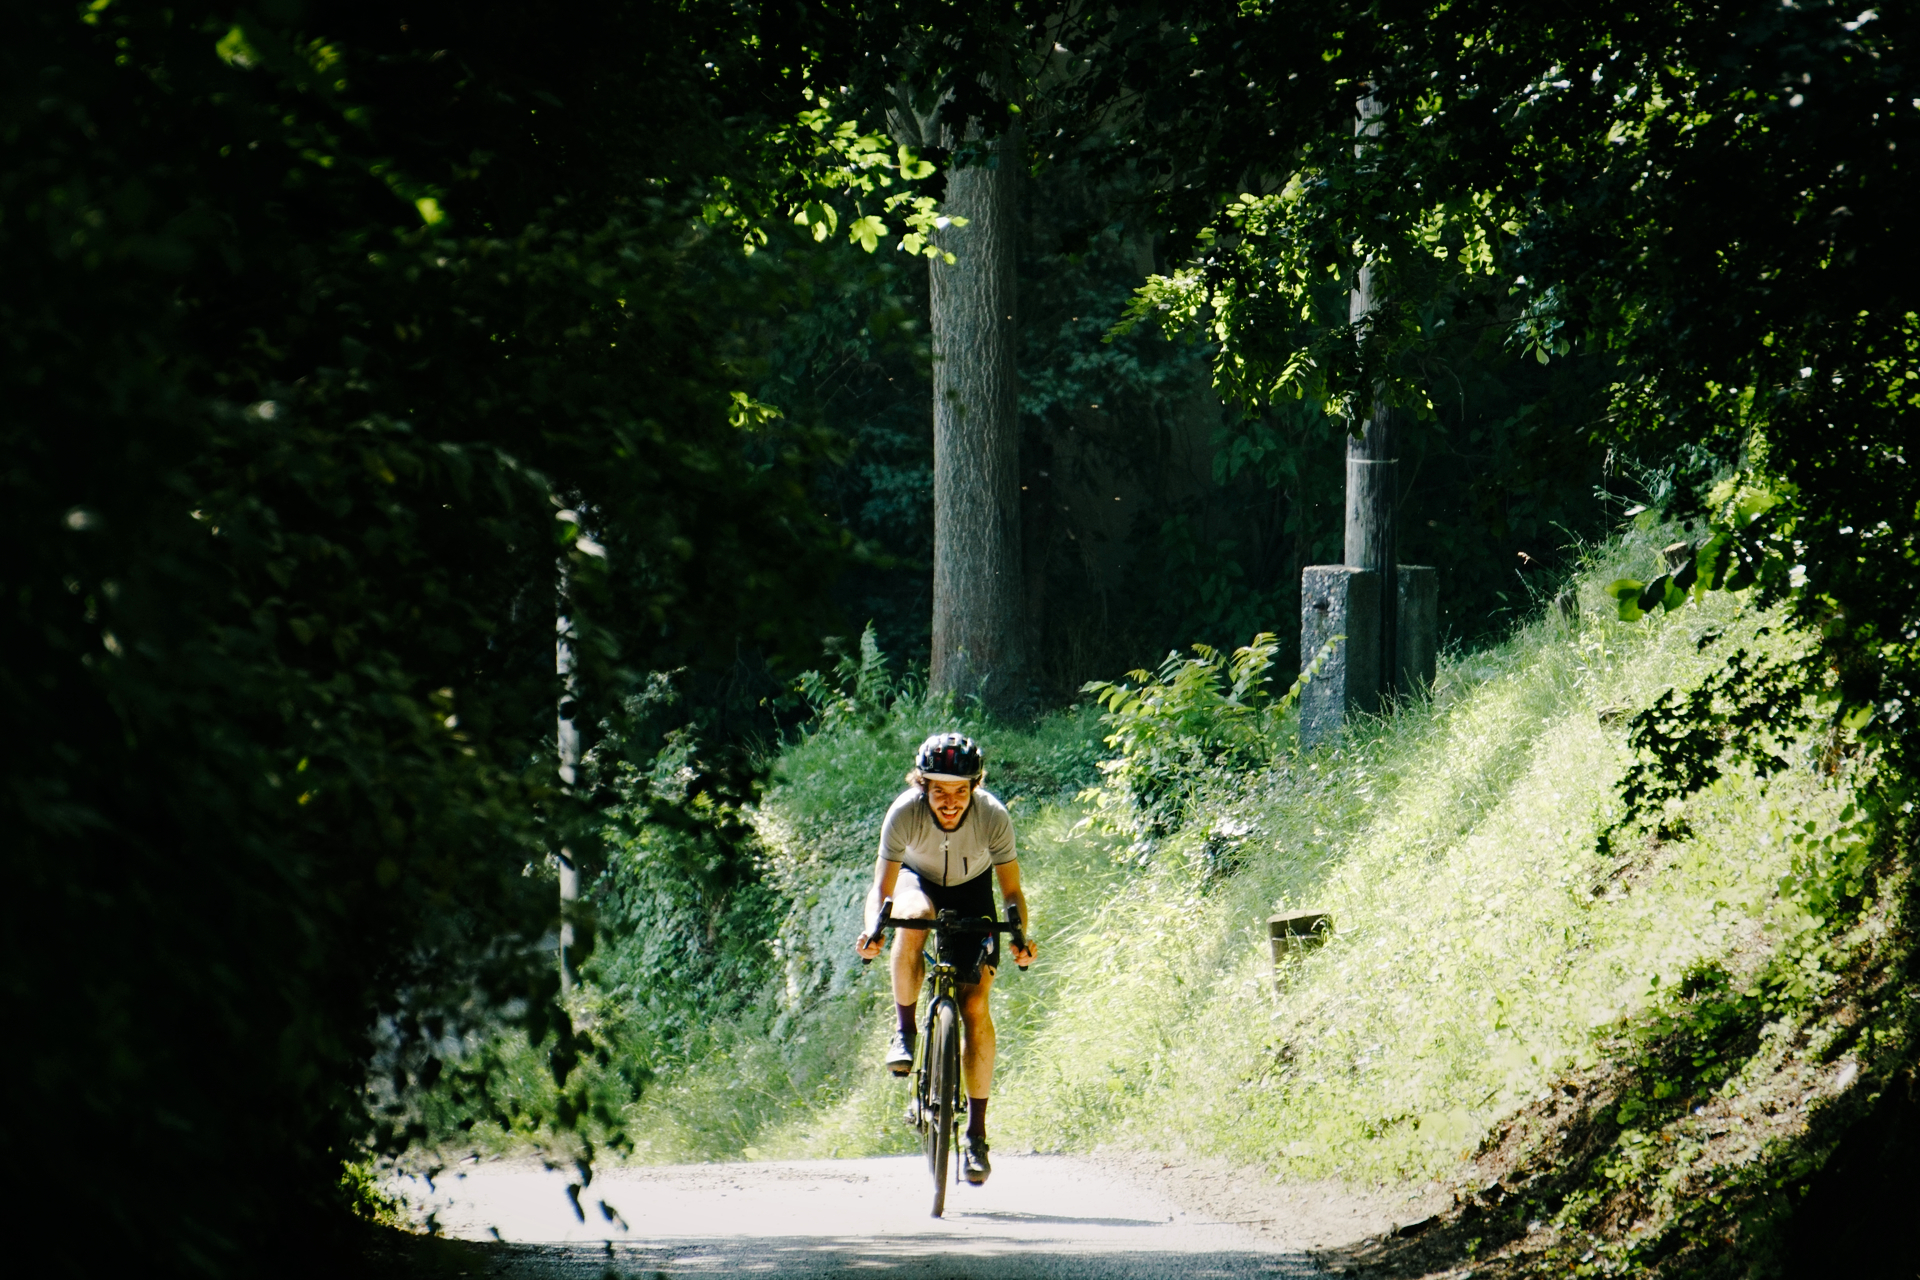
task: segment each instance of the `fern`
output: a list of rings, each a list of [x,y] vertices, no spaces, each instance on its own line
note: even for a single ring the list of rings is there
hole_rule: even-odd
[[[873,625],[869,621],[860,638],[857,654],[841,654],[831,678],[814,669],[801,673],[794,687],[814,710],[818,728],[823,730],[851,723],[873,732],[883,728],[897,699],[910,697],[909,680],[896,680],[877,641]]]

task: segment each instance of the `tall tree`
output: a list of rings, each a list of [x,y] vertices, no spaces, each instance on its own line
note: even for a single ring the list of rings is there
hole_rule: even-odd
[[[1018,130],[983,143],[977,127],[948,174],[945,209],[952,221],[939,232],[936,243],[952,257],[930,259],[930,301],[934,364],[934,583],[930,687],[937,692],[983,698],[990,706],[1011,706],[1023,697],[1027,657],[1020,527],[1018,384],[1016,367],[1017,283],[1015,272],[1016,187],[1023,164]]]

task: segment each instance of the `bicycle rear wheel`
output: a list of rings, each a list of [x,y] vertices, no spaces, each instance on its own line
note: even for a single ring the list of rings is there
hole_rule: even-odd
[[[930,1028],[931,1037],[927,1047],[929,1082],[930,1123],[927,1133],[928,1153],[934,1188],[932,1216],[939,1217],[943,1215],[953,1136],[957,1126],[957,1106],[959,1090],[959,1031],[956,1007],[949,1001],[942,1001],[936,1007]]]

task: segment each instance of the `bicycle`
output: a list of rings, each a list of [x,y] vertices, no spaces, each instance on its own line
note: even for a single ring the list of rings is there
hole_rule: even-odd
[[[933,1217],[943,1216],[949,1164],[961,1114],[960,1026],[957,999],[957,960],[962,946],[980,947],[977,938],[989,934],[1010,933],[1015,948],[1026,948],[1018,905],[1006,905],[1006,923],[997,923],[986,917],[967,917],[946,909],[931,919],[898,919],[891,916],[892,898],[884,900],[875,934],[886,928],[933,929],[933,957],[928,972],[934,995],[928,1005],[925,1027],[919,1039],[914,1091],[908,1110],[909,1121],[921,1134],[934,1184]]]

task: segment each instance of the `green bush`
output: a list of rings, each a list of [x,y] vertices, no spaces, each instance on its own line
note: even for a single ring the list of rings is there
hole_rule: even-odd
[[[1271,765],[1290,748],[1290,715],[1305,687],[1342,637],[1334,637],[1307,665],[1285,694],[1275,698],[1267,687],[1280,645],[1273,633],[1261,633],[1228,656],[1205,644],[1193,644],[1194,658],[1170,652],[1157,671],[1130,671],[1130,683],[1094,681],[1083,686],[1106,711],[1102,718],[1106,745],[1120,754],[1099,764],[1108,785],[1086,793],[1110,817],[1116,816],[1146,842],[1182,821],[1196,785],[1210,774],[1251,771]]]
[[[1745,973],[1817,923],[1806,898],[1779,894],[1783,876],[1847,877],[1862,836],[1848,807],[1853,775],[1789,733],[1779,745],[1789,764],[1768,779],[1734,762],[1702,792],[1670,803],[1684,837],[1646,832],[1608,852],[1599,838],[1623,813],[1616,786],[1634,760],[1626,731],[1635,710],[1710,679],[1732,645],[1785,661],[1804,643],[1729,593],[1630,623],[1620,619],[1604,585],[1654,562],[1665,531],[1651,524],[1589,554],[1566,613],[1551,608],[1500,647],[1445,657],[1432,697],[1353,724],[1340,742],[1302,756],[1250,691],[1259,679],[1260,646],[1244,649],[1238,690],[1232,660],[1205,651],[1136,680],[1120,720],[1084,709],[1021,730],[963,721],[1002,760],[1071,759],[1110,803],[1052,787],[1017,795],[1014,812],[1042,962],[995,988],[1001,1050],[994,1111],[997,1142],[1055,1151],[1118,1143],[1217,1154],[1295,1176],[1422,1177],[1444,1172],[1500,1117],[1535,1096],[1557,1072],[1600,1064],[1623,1020],[1654,1015],[1716,971]],[[759,1080],[751,1121],[702,1154],[843,1155],[906,1150],[895,1085],[872,1067],[886,1030],[884,975],[860,968],[850,953],[879,817],[921,732],[953,723],[922,705],[895,705],[877,730],[849,719],[785,749],[753,818],[789,911],[778,941],[782,970],[725,1055],[663,1085],[643,1108],[642,1129],[706,1108],[708,1135],[727,1106],[722,1080]],[[1103,733],[1183,779],[1153,857],[1141,859],[1124,757],[1093,770]],[[1326,945],[1273,974],[1263,922],[1271,911],[1330,910],[1337,928]],[[1724,1028],[1699,1035],[1734,1052],[1744,1011],[1732,1005]],[[692,1152],[663,1141],[656,1159]],[[1200,707],[1237,707],[1215,722]]]

